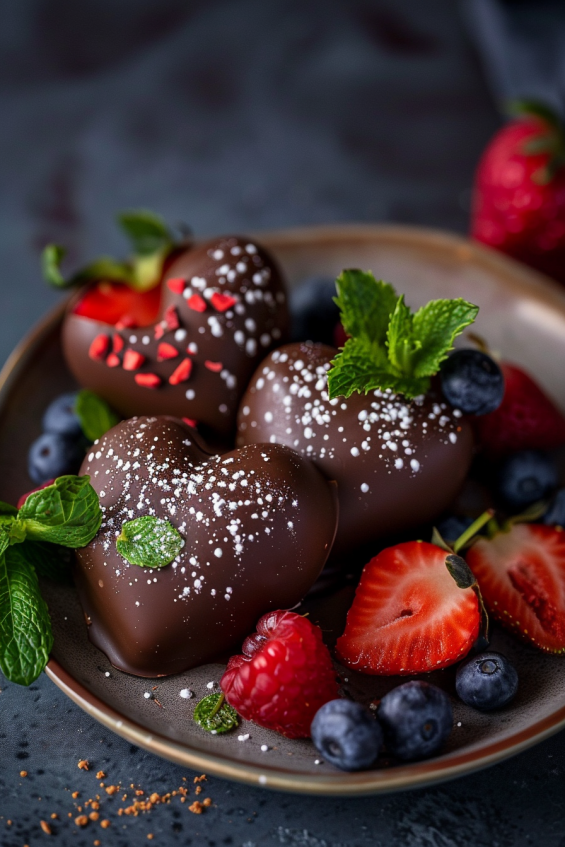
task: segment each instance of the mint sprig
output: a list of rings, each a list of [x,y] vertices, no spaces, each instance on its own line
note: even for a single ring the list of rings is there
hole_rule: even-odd
[[[5,503],[0,503],[0,668],[9,681],[27,686],[37,678],[46,665],[53,642],[50,615],[39,589],[38,574],[59,580],[65,575],[66,567],[54,544],[70,548],[82,547],[90,542],[98,530],[102,519],[98,498],[87,477],[64,476],[58,479],[51,485],[30,495],[19,510]]]
[[[185,544],[184,540],[178,531],[169,521],[153,516],[147,515],[123,523],[121,533],[116,540],[116,548],[119,554],[131,564],[149,568],[161,568],[171,563],[176,557]]]
[[[228,731],[238,726],[239,722],[239,717],[235,709],[226,702],[224,694],[221,692],[208,695],[199,701],[194,711],[193,716],[194,721],[203,729],[214,734],[220,734]]]
[[[94,442],[103,436],[107,431],[115,426],[121,419],[108,403],[96,394],[86,389],[78,392],[74,408],[75,413],[79,420],[82,431],[88,440]]]
[[[354,391],[365,393],[377,389],[389,389],[410,399],[425,393],[429,389],[431,377],[436,373],[453,346],[454,339],[476,319],[478,307],[460,298],[435,300],[413,313],[390,284],[375,279],[372,273],[354,269],[343,271],[336,281],[337,291],[336,303],[340,309],[343,326],[350,337],[341,351],[334,359],[328,375],[328,388],[330,399],[340,396],[349,397]]]

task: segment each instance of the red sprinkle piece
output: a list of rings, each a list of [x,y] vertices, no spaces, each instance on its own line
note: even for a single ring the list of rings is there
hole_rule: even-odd
[[[146,388],[155,389],[159,387],[161,383],[161,378],[157,374],[151,373],[145,373],[141,374],[136,374],[134,378],[136,383],[141,386]]]
[[[134,318],[130,315],[125,314],[121,317],[119,321],[115,325],[116,329],[119,330],[133,328],[137,326],[137,323]]]
[[[165,328],[162,323],[160,323],[155,326],[154,335],[155,339],[159,340],[160,339],[164,336],[165,332]]]
[[[187,380],[190,376],[192,370],[193,364],[192,360],[186,357],[177,367],[168,380],[171,385],[176,385]]]
[[[104,360],[109,348],[110,342],[109,336],[105,334],[99,334],[92,340],[89,350],[89,358],[96,360]]]
[[[157,361],[163,361],[176,358],[179,354],[179,352],[173,345],[163,342],[159,344],[157,352]]]
[[[222,362],[214,362],[209,360],[205,360],[204,364],[207,369],[215,373],[219,373],[223,368]]]
[[[202,297],[198,294],[193,294],[187,301],[187,305],[193,310],[199,312],[204,312],[206,309],[206,303]]]
[[[106,360],[107,366],[112,368],[120,366],[121,362],[119,356],[115,353],[110,353]]]
[[[194,428],[196,428],[198,424],[198,423],[195,419],[191,419],[186,417],[181,418],[185,423]]]
[[[118,353],[122,351],[124,346],[124,339],[118,333],[114,333],[112,341],[113,347],[113,353]]]
[[[186,286],[186,280],[183,278],[171,278],[166,283],[168,288],[174,293],[178,294],[182,294]]]
[[[211,302],[215,309],[221,312],[224,312],[231,307],[237,302],[236,298],[228,294],[217,292],[215,292],[210,299]]]
[[[124,355],[123,362],[123,369],[127,371],[133,371],[138,369],[145,361],[145,357],[140,353],[131,349],[127,349]]]
[[[175,330],[179,328],[180,324],[177,308],[174,306],[169,306],[166,310],[164,315],[164,319],[166,323],[168,330]]]

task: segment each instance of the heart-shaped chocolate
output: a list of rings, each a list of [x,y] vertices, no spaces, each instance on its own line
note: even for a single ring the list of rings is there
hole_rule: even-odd
[[[267,351],[286,339],[289,321],[284,282],[271,256],[250,238],[222,237],[181,253],[168,268],[164,279],[160,306],[151,292],[140,297],[144,304],[137,309],[137,315],[121,315],[112,300],[113,290],[107,283],[109,322],[91,317],[84,291],[71,302],[63,326],[63,347],[68,365],[80,384],[99,394],[125,416],[137,414],[168,414],[198,422],[205,437],[224,438],[233,430],[238,403],[251,375]],[[140,315],[150,313],[155,303],[159,315],[148,325],[139,325]],[[104,292],[97,290],[95,315],[99,319]]]
[[[155,677],[179,672],[213,659],[220,652],[240,644],[262,614],[274,609],[291,607],[299,602],[320,574],[330,550],[337,526],[337,498],[334,484],[329,484],[311,462],[280,445],[253,445],[222,455],[209,455],[195,439],[195,431],[181,421],[168,417],[132,418],[111,429],[92,449],[81,469],[98,493],[104,516],[100,532],[86,548],[77,551],[76,581],[92,640],[117,668],[141,676]],[[180,532],[186,543],[176,559],[164,568],[152,569],[130,564],[117,552],[116,541],[124,522],[149,514],[169,521]]]
[[[339,525],[333,552],[341,552],[369,541],[434,520],[448,507],[465,480],[473,455],[473,439],[470,425],[461,414],[440,400],[428,396],[409,402],[386,391],[371,391],[367,396],[355,393],[348,398],[328,399],[327,372],[337,349],[307,342],[286,345],[271,353],[258,368],[242,400],[238,416],[237,444],[241,446],[264,442],[287,445],[314,462],[327,478],[337,480],[340,508]]]

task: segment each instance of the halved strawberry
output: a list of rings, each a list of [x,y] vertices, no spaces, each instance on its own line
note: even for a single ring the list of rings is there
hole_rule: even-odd
[[[516,524],[508,531],[501,531],[491,539],[479,538],[467,553],[467,561],[479,583],[484,602],[490,614],[504,625],[541,649],[553,653],[565,653],[565,533],[561,528],[535,524]]]
[[[494,412],[476,418],[475,427],[482,447],[486,453],[492,456],[498,456],[526,449],[551,449],[565,443],[565,418],[553,402],[542,390],[529,374],[517,366],[507,363],[500,363],[505,381],[505,391],[502,403]]]
[[[341,660],[352,669],[369,674],[406,675],[432,671],[449,665],[465,656],[479,635],[481,618],[478,598],[473,588],[459,588],[446,565],[447,552],[436,545],[425,542],[407,542],[385,549],[365,566],[352,606],[348,614],[345,632],[337,641],[337,653]]]
[[[85,290],[73,311],[77,315],[115,325],[120,322],[129,327],[142,327],[154,323],[158,316],[161,298],[161,289],[159,285],[147,291],[139,292],[120,282],[108,281],[101,281],[91,285]]]

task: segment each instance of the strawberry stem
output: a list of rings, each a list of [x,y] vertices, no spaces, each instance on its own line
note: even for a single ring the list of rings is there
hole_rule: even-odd
[[[473,522],[452,545],[454,552],[456,553],[469,543],[474,537],[494,516],[494,509],[488,509]]]

